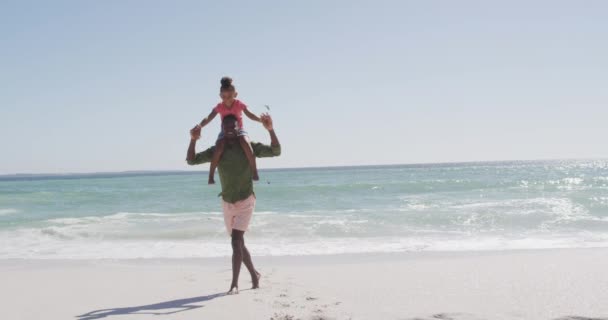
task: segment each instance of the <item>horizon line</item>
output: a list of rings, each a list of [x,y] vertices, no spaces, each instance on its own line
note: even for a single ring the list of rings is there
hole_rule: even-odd
[[[608,160],[608,157],[598,157],[596,158],[555,158],[533,159],[505,160],[490,160],[468,161],[452,161],[430,162],[404,163],[382,164],[339,165],[319,166],[297,167],[282,167],[259,169],[262,171],[289,170],[312,169],[319,169],[371,167],[419,166],[428,165],[450,165],[465,164],[488,163],[521,162],[556,161],[572,161],[595,160]],[[131,174],[151,174],[174,173],[184,173],[205,172],[209,170],[188,170],[170,169],[166,170],[162,169],[154,169],[150,170],[134,170],[112,171],[78,172],[48,173],[22,173],[0,174],[0,178],[17,177],[42,177],[88,175],[108,175]]]

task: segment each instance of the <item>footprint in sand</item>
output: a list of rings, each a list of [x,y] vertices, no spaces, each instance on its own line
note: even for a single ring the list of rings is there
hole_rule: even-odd
[[[408,320],[488,320],[484,318],[480,318],[474,315],[465,313],[439,313],[432,315],[429,317],[419,318],[421,317],[411,318],[406,319]]]
[[[288,308],[292,306],[291,305],[289,302],[279,301],[274,301],[274,305],[280,307],[284,308]]]
[[[269,319],[272,320],[295,320],[295,317],[292,315],[280,313],[276,313]]]

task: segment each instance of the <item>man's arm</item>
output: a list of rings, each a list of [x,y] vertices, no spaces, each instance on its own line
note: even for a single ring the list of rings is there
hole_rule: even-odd
[[[272,119],[269,114],[261,114],[261,120],[263,125],[269,132],[271,139],[271,144],[270,146],[259,143],[251,143],[254,153],[256,157],[273,157],[281,155],[281,147],[277,136],[275,131],[274,131]]]
[[[191,165],[195,158],[196,140],[200,139],[201,131],[201,127],[197,125],[192,129],[190,131],[190,135],[191,137],[189,146],[187,151],[187,155],[186,159],[187,163]]]
[[[191,138],[189,146],[187,151],[187,155],[186,160],[189,165],[195,165],[210,162],[212,158],[214,150],[214,146],[204,151],[199,153],[195,153],[196,145],[196,141],[200,138],[200,134],[201,128],[197,126],[190,131]]]
[[[271,138],[271,146],[280,146],[278,139],[274,130],[273,123],[271,116],[267,113],[263,113],[261,119],[262,123],[267,130],[269,131]]]
[[[190,143],[188,148],[186,162],[190,165],[194,164],[195,155],[196,141],[197,140],[191,139]]]
[[[280,144],[277,137],[275,132],[273,128],[272,130],[269,130],[270,135],[271,139],[271,146],[274,147],[280,147]]]

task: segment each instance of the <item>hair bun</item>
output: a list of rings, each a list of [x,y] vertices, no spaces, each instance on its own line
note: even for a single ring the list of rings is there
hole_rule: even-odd
[[[228,87],[232,86],[232,78],[226,76],[221,79],[221,86],[224,87]]]

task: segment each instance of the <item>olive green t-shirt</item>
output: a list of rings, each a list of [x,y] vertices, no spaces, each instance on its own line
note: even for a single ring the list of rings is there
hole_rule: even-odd
[[[221,195],[224,201],[232,203],[248,198],[253,192],[252,173],[246,156],[240,144],[238,143],[232,144],[226,143],[224,149],[222,156],[218,164],[218,170],[220,177],[221,188],[222,190]],[[281,152],[281,145],[273,146],[265,145],[261,143],[251,142],[255,157],[270,157],[279,156]],[[204,151],[197,153],[192,161],[187,161],[189,165],[194,165],[211,162],[215,148],[215,145]]]

